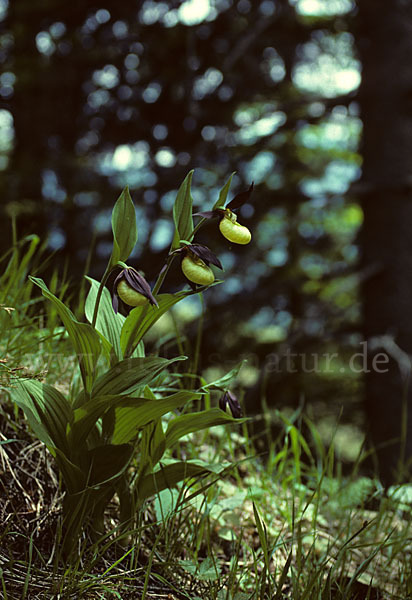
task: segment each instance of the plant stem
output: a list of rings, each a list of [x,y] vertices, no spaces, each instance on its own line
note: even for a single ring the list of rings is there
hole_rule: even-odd
[[[194,355],[192,367],[192,372],[196,375],[199,367],[200,349],[202,337],[204,320],[204,309],[205,311],[203,293],[199,291],[198,297],[200,301],[201,305],[201,314],[199,318],[196,338]]]
[[[191,237],[192,240],[193,238],[197,232],[203,225],[207,220],[206,218],[202,218],[193,230],[193,231],[190,237]]]
[[[112,267],[110,261],[107,266],[101,281],[99,287],[96,298],[93,315],[92,323],[92,327],[95,328],[96,323],[97,319],[98,310],[102,293],[105,285],[110,274],[112,270]]]
[[[166,263],[164,267],[160,273],[152,291],[153,295],[156,295],[159,291],[162,285],[172,263],[176,255],[174,252],[171,252],[167,258]],[[190,236],[191,241],[197,232],[207,220],[206,218],[202,218],[193,230]]]
[[[169,270],[172,263],[176,255],[172,253],[167,258],[166,263],[165,265],[161,271],[153,288],[152,293],[155,296],[159,291]]]
[[[133,328],[133,332],[129,339],[127,346],[124,352],[124,359],[130,358],[134,351],[136,349],[142,338],[142,336],[136,343],[135,339],[135,335],[147,314],[148,308],[148,304],[142,308],[142,312],[139,319],[135,324]]]
[[[12,216],[12,242],[14,247],[17,246],[17,238],[18,240],[17,231],[16,216],[14,213]]]
[[[152,291],[153,295],[158,293],[162,285],[172,263],[176,255],[173,251],[167,258],[166,263],[164,267],[160,273]],[[190,240],[192,240],[194,236],[207,220],[206,218],[202,218],[193,230],[192,234],[190,236]]]

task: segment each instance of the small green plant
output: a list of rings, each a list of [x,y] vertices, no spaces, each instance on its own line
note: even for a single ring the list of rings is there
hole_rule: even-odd
[[[241,416],[240,407],[233,395],[225,395],[220,406],[198,412],[176,415],[175,410],[204,397],[206,406],[210,406],[210,391],[214,389],[224,392],[237,372],[236,368],[216,382],[201,385],[198,389],[178,389],[168,368],[187,358],[179,355],[171,359],[145,355],[143,337],[163,314],[189,295],[202,292],[215,282],[210,263],[221,268],[220,262],[210,249],[193,241],[195,234],[207,218],[221,212],[224,218],[247,199],[251,191],[238,195],[224,208],[232,177],[225,184],[211,213],[202,218],[195,227],[193,223],[190,171],[179,189],[173,210],[175,233],[166,262],[152,290],[142,274],[125,263],[137,242],[136,211],[126,186],[114,207],[112,215],[113,249],[101,282],[88,278],[90,285],[84,308],[86,322],[79,321],[65,303],[50,291],[42,279],[30,276],[31,282],[39,287],[62,321],[77,359],[81,385],[74,383],[66,396],[55,387],[37,380],[21,378],[15,385],[12,396],[14,401],[24,412],[35,434],[48,448],[55,459],[62,477],[65,493],[63,504],[64,557],[70,557],[85,526],[97,539],[104,534],[104,511],[115,493],[119,499],[119,517],[123,532],[131,529],[136,515],[145,499],[190,478],[197,478],[209,473],[222,474],[225,464],[209,464],[201,460],[174,460],[164,454],[183,436],[215,425],[232,423]],[[171,264],[176,258],[180,258],[183,272],[191,285],[191,290],[172,293],[159,293]],[[109,276],[117,270],[112,297],[106,286]],[[126,318],[118,311],[120,302],[133,307]],[[245,233],[242,229],[241,243],[245,243]],[[161,418],[168,414],[167,423]]]

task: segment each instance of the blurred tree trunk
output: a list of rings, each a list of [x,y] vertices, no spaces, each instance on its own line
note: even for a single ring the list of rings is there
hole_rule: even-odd
[[[394,3],[383,0],[359,0],[357,43],[362,64],[362,81],[359,97],[363,122],[363,196],[364,224],[362,238],[364,266],[376,272],[363,283],[364,321],[364,332],[369,352],[368,370],[365,377],[366,410],[371,440],[375,448],[380,477],[387,483],[408,477],[408,469],[400,473],[399,466],[412,460],[412,387],[408,380],[408,356],[412,354],[412,101],[412,4],[401,1]],[[378,363],[378,369],[373,368],[373,358],[382,351],[388,352],[389,363]]]

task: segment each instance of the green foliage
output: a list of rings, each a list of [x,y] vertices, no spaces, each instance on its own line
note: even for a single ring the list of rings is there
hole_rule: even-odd
[[[267,462],[260,461],[252,451],[246,429],[243,436],[222,427],[211,430],[207,435],[179,439],[186,460],[173,458],[180,453],[174,443],[173,455],[167,450],[165,430],[173,431],[172,422],[183,423],[185,415],[170,415],[142,426],[135,441],[114,444],[110,426],[118,423],[117,417],[104,422],[109,412],[137,407],[144,400],[149,411],[170,396],[159,397],[156,386],[145,386],[140,395],[96,396],[93,401],[74,410],[51,385],[22,379],[18,384],[17,402],[25,409],[33,430],[52,449],[54,444],[64,444],[65,435],[71,439],[65,454],[55,447],[55,457],[65,484],[65,536],[78,536],[78,523],[92,519],[98,541],[90,546],[85,543],[77,546],[72,561],[59,570],[55,548],[63,533],[48,512],[46,528],[37,533],[42,526],[48,505],[40,506],[39,518],[29,523],[17,561],[11,558],[24,511],[11,515],[6,493],[7,520],[0,532],[2,566],[0,584],[5,598],[24,597],[15,587],[24,577],[29,597],[41,589],[75,597],[94,594],[122,597],[142,589],[146,581],[148,594],[158,594],[157,581],[173,595],[173,589],[190,598],[228,600],[283,600],[286,592],[289,598],[332,598],[339,600],[357,597],[410,597],[410,486],[397,486],[385,491],[376,480],[356,476],[359,462],[346,477],[332,446],[325,450],[317,424],[307,421],[311,431],[306,439],[298,428],[298,414],[283,418],[283,436],[268,448]],[[0,451],[6,467],[4,479],[17,477],[23,487],[34,479],[21,460],[30,453],[18,442],[21,453],[15,465],[8,457],[17,439],[1,440]],[[114,491],[118,494],[123,523],[131,522],[131,515],[138,518],[133,527],[114,527],[101,537],[104,530],[103,511]],[[41,451],[44,463],[35,464],[40,496],[51,486],[54,500],[58,482],[48,482],[47,456]],[[104,414],[100,422],[105,443],[99,445],[99,432],[87,433],[98,414]],[[182,390],[169,397],[190,407],[191,390]],[[38,427],[41,417],[54,436]],[[119,508],[117,502],[111,504],[111,518]],[[140,510],[144,497],[153,499]],[[65,430],[62,415],[71,422]],[[148,556],[142,569],[140,555]],[[130,485],[135,493],[130,506]],[[147,523],[145,513],[156,519]],[[127,476],[134,472],[134,483]],[[223,477],[229,468],[231,477]]]
[[[4,355],[11,351],[16,356],[22,352],[29,351],[31,345],[28,341],[28,331],[32,325],[33,319],[31,310],[33,303],[31,299],[32,289],[32,283],[27,281],[28,270],[36,267],[44,249],[37,235],[29,235],[20,240],[15,240],[13,245],[0,259],[0,264],[2,271],[0,278],[0,314],[1,348]],[[38,344],[38,337],[33,341],[33,345]]]
[[[138,235],[137,231],[135,210],[127,185],[117,200],[113,209],[112,216],[113,246],[112,254],[109,264],[113,267],[120,261],[125,262],[131,253],[137,241]]]
[[[143,189],[157,178],[159,193],[151,209],[156,218],[165,209],[161,190],[176,187],[185,165],[183,147],[194,164],[204,164],[204,156],[215,157],[215,164],[200,172],[211,195],[222,170],[237,164],[241,179],[254,175],[259,186],[259,199],[249,220],[256,229],[256,245],[248,255],[231,253],[235,270],[240,263],[248,292],[246,303],[243,288],[222,298],[207,336],[220,348],[223,339],[215,335],[223,322],[231,334],[231,353],[236,348],[265,351],[263,344],[297,340],[297,351],[327,331],[344,343],[341,333],[358,328],[356,256],[355,239],[363,216],[356,204],[347,204],[344,191],[359,174],[360,158],[356,149],[361,125],[351,91],[346,97],[332,83],[350,80],[354,64],[350,48],[357,3],[350,0],[287,3],[278,11],[275,1],[216,3],[204,20],[188,24],[173,3],[136,3],[133,11],[127,2],[116,5],[116,25],[90,2],[66,19],[61,0],[47,2],[48,25],[44,19],[44,3],[4,3],[4,52],[10,73],[4,78],[5,90],[13,88],[13,113],[15,140],[6,133],[1,153],[4,170],[2,200],[21,203],[42,197],[42,179],[51,164],[56,178],[56,198],[44,196],[32,213],[22,214],[22,229],[37,219],[36,232],[51,225],[58,193],[72,195],[99,180],[92,198],[97,210],[104,209],[108,188],[129,175],[121,169],[108,177],[92,162],[121,140],[134,153],[136,140],[143,145],[147,167],[131,166]],[[365,501],[371,481],[359,485],[333,476],[333,452],[320,454],[315,465],[295,420],[288,419],[280,446],[270,451],[267,470],[254,460],[226,491],[226,501],[238,490],[253,490],[267,550],[264,554],[254,513],[242,507],[244,519],[236,521],[234,502],[226,514],[226,543],[215,551],[213,545],[220,533],[211,515],[219,503],[208,488],[196,510],[184,515],[176,499],[164,528],[141,526],[135,548],[145,539],[145,598],[154,563],[156,583],[169,577],[186,597],[228,600],[299,598],[344,598],[390,596],[376,589],[371,581],[378,577],[399,586],[394,597],[411,596],[410,528],[401,511],[410,512],[405,499],[400,507],[375,495],[374,504],[383,499],[372,527],[361,530],[356,521],[370,518],[370,512],[355,503]],[[99,464],[108,465],[107,478],[121,471],[115,490],[121,499],[127,497],[123,465],[135,470],[142,463],[157,472],[165,465],[166,435],[174,415],[143,425],[130,458],[131,429],[123,438],[120,423],[128,424],[129,411],[139,412],[140,406],[122,405],[132,393],[132,400],[162,401],[170,397],[169,385],[188,381],[167,374],[166,367],[133,391],[93,395],[94,386],[124,358],[144,358],[139,318],[131,329],[130,344],[122,350],[120,339],[123,315],[112,321],[105,276],[92,287],[87,319],[99,333],[101,348],[91,392],[71,384],[70,402],[74,417],[68,431],[93,451],[100,435],[112,441],[92,456],[96,469],[80,490],[80,497],[97,492],[85,488],[102,480]],[[94,547],[90,564],[82,553],[76,566],[53,570],[52,582],[43,583],[44,592],[63,597],[134,597],[142,567],[133,548],[99,570],[96,563],[100,553]],[[26,278],[25,254],[21,251],[1,283],[1,328],[6,353],[22,356],[56,331],[57,305],[48,301],[48,331],[37,318],[35,332],[31,308],[38,303]],[[21,391],[33,428],[38,427],[41,418],[51,425],[65,409],[61,397],[45,386]],[[33,560],[38,552],[42,568],[34,571],[37,582],[42,581],[48,562],[36,548],[44,523],[41,514],[31,538],[22,536],[29,561],[17,555],[14,581],[25,578],[23,598],[38,594],[28,589]],[[123,236],[122,223],[130,206],[125,190],[122,208],[113,220],[114,238],[112,266],[128,258],[127,248],[132,246],[132,228]],[[198,446],[184,441],[185,456],[195,459],[210,451],[217,462],[232,441],[221,432]],[[77,217],[64,213],[60,223],[79,256],[87,243]],[[107,497],[85,503],[66,495],[65,511],[73,525],[86,519],[88,506],[103,506]],[[167,135],[166,145],[177,158],[174,168],[166,168],[157,161],[159,146],[153,115],[158,115]],[[5,574],[12,567],[6,534],[0,549],[0,584],[4,597],[18,597],[12,592],[6,593]],[[63,477],[73,488],[83,472],[56,448]],[[319,398],[320,382],[310,388],[301,373],[292,379],[294,392],[308,400]],[[245,336],[244,323],[266,302],[269,309],[257,328],[254,320]],[[346,371],[337,382],[339,368],[335,369],[336,384],[324,396],[329,403],[346,384]],[[151,254],[143,248],[140,268],[147,273],[151,267]],[[27,102],[40,82],[45,92],[41,102]],[[47,280],[49,291],[61,300],[56,279],[55,274]],[[278,318],[278,305],[287,313],[270,332],[267,324]],[[142,59],[139,48],[144,48],[144,68],[136,75],[134,60]],[[153,86],[161,91],[155,103],[144,96]],[[97,131],[102,135],[92,135],[93,152],[88,152],[85,132]],[[176,217],[180,228],[190,230],[190,214],[187,219]],[[186,568],[183,579],[178,567],[184,546]],[[55,443],[41,426],[37,431],[51,446]],[[142,98],[138,118],[132,117],[136,98]],[[113,448],[113,430],[120,431],[118,449]],[[188,237],[175,232],[176,249]],[[21,273],[20,284],[10,288],[15,272]],[[299,456],[303,450],[311,466],[306,469]],[[35,247],[35,239],[23,241],[25,250]],[[6,522],[12,541],[20,535]],[[398,529],[388,542],[380,534]],[[125,37],[119,36],[118,23],[129,31]],[[3,450],[12,446],[12,439],[1,440]],[[58,214],[76,203],[62,202]],[[277,400],[290,391],[276,388]],[[187,112],[190,97],[190,118],[176,119]],[[79,322],[83,322],[82,311],[73,310]],[[363,590],[356,587],[361,576],[365,577]],[[184,485],[171,491],[180,498]],[[180,588],[190,576],[187,594]],[[350,386],[344,400],[355,396]],[[223,85],[212,83],[221,74]],[[197,395],[215,386],[196,389]],[[129,209],[129,225],[136,219]],[[120,589],[131,581],[134,589]],[[184,194],[182,206],[192,201]],[[158,534],[146,541],[153,528]],[[17,421],[12,438],[20,431]],[[170,363],[171,370],[184,363]],[[341,78],[335,62],[343,68]],[[80,270],[71,264],[71,274]]]
[[[173,250],[179,248],[181,240],[189,241],[193,232],[193,227],[192,208],[193,200],[191,194],[191,185],[193,173],[192,169],[188,174],[179,189],[173,208],[173,217],[175,225],[175,232],[172,247]]]
[[[196,578],[202,581],[214,581],[220,578],[220,572],[216,569],[216,565],[212,558],[210,556],[198,564],[190,560],[179,561],[182,568],[189,573],[196,576]]]
[[[77,278],[86,271],[81,258],[87,251],[94,224],[99,223],[95,244],[107,241],[104,223],[114,190],[133,180],[141,212],[146,201],[152,206],[145,214],[149,236],[140,235],[135,253],[145,274],[161,261],[162,246],[152,243],[160,239],[178,249],[181,240],[191,240],[191,169],[196,165],[203,190],[194,196],[198,211],[224,205],[235,191],[254,179],[257,187],[252,205],[240,221],[253,228],[255,244],[246,252],[230,247],[226,270],[229,284],[214,297],[219,309],[207,317],[212,325],[204,332],[203,343],[209,354],[219,352],[226,361],[246,350],[258,356],[260,369],[270,342],[276,353],[292,331],[291,350],[307,345],[307,353],[318,352],[316,332],[329,331],[331,339],[346,330],[356,331],[359,325],[356,234],[361,220],[355,215],[345,215],[346,204],[357,206],[355,198],[345,196],[360,173],[361,159],[357,149],[362,126],[353,98],[359,64],[354,55],[351,19],[355,16],[355,2],[289,2],[278,12],[274,1],[220,3],[192,21],[170,1],[119,5],[115,21],[94,21],[94,4],[87,0],[82,4],[91,21],[80,11],[66,19],[58,0],[49,1],[50,34],[45,26],[42,5],[6,3],[5,37],[15,40],[4,49],[10,69],[9,79],[20,82],[13,90],[13,118],[7,110],[1,115],[12,123],[5,129],[3,204],[18,204],[21,230],[33,221],[38,232],[61,228],[68,242],[55,259],[70,259],[70,274]],[[126,218],[132,226],[136,219],[125,187],[113,213],[114,245],[111,264],[125,260],[134,240],[132,228],[122,238],[121,225]],[[310,399],[329,392],[322,378],[300,376],[292,387],[278,394],[286,402],[292,394]],[[174,211],[173,230],[161,226],[169,216],[170,202],[169,189],[178,190]],[[47,92],[41,102],[26,103],[38,81]],[[359,396],[357,387],[335,384],[346,401]],[[214,334],[218,322],[225,322],[232,335],[218,340]],[[324,295],[338,275],[343,293]],[[53,144],[45,145],[39,131],[49,140],[67,140],[57,153]],[[47,39],[51,41],[39,50],[34,43],[29,49],[23,40]],[[104,273],[103,256],[93,256],[94,272]],[[25,213],[25,199],[38,199],[34,214]],[[74,202],[61,202],[56,223],[57,194],[67,194]],[[141,47],[145,48],[145,69],[136,71]],[[123,38],[117,37],[115,22],[122,23],[129,33]],[[216,239],[216,251],[227,251],[227,242]],[[266,305],[258,328],[251,320]],[[45,179],[48,172],[58,183],[47,187]],[[320,338],[321,351],[331,351],[327,341]],[[345,336],[345,345],[350,346],[356,337]],[[243,52],[238,43],[247,39],[247,51]],[[93,52],[77,51],[93,43]],[[50,278],[42,277],[54,294]],[[135,98],[142,98],[136,115]],[[353,82],[353,91],[341,86]],[[226,180],[235,168],[238,176]],[[80,321],[82,314],[70,306]],[[82,211],[83,203],[94,208]],[[244,284],[249,292],[244,302]],[[220,190],[222,176],[226,185]]]
[[[232,181],[233,177],[236,173],[232,173],[229,178],[228,180],[220,191],[219,196],[213,207],[213,210],[219,207],[222,208],[226,205],[227,198]]]
[[[119,496],[122,528],[132,527],[136,518],[135,511],[149,497],[188,479],[197,479],[211,473],[219,476],[226,467],[199,460],[191,461],[172,459],[165,454],[184,436],[216,425],[233,423],[235,419],[216,407],[197,413],[176,415],[175,411],[209,394],[208,388],[222,389],[235,377],[240,367],[234,369],[224,377],[198,390],[182,389],[175,392],[170,383],[169,369],[188,357],[180,356],[169,359],[144,355],[143,337],[164,313],[188,295],[205,290],[205,285],[196,290],[156,295],[157,306],[148,305],[134,308],[127,317],[114,313],[109,292],[105,286],[110,273],[127,259],[137,239],[134,207],[126,187],[114,206],[112,217],[113,251],[101,283],[88,277],[91,286],[85,302],[84,313],[89,323],[79,321],[65,303],[54,294],[40,278],[31,276],[30,281],[40,288],[44,297],[52,304],[63,324],[78,363],[82,386],[79,390],[74,384],[67,396],[51,385],[34,380],[20,378],[12,393],[13,400],[24,412],[33,431],[54,456],[61,473],[66,493],[63,506],[64,539],[63,544],[65,557],[72,557],[76,543],[84,527],[88,525],[93,535],[98,537],[104,534],[103,512],[115,493]],[[190,238],[193,233],[191,189],[192,171],[184,181],[177,196],[173,214],[179,246],[182,238]],[[163,429],[162,418],[168,414],[167,429]],[[175,257],[173,246],[166,265]],[[158,280],[157,293],[164,280],[164,276]],[[160,393],[155,390],[160,380],[162,384]]]
[[[169,447],[173,446],[179,439],[186,435],[212,426],[230,423],[233,422],[233,418],[218,408],[214,408],[196,413],[186,414],[175,418],[168,425],[165,437],[166,446]]]
[[[86,392],[90,392],[93,385],[96,373],[96,367],[101,351],[101,345],[99,336],[94,328],[88,324],[79,322],[71,311],[63,302],[50,292],[45,283],[40,278],[30,277],[31,281],[40,287],[44,296],[53,303],[63,323],[73,345],[79,364],[84,386]]]
[[[71,420],[72,415],[71,406],[64,396],[56,389],[49,385],[33,380],[26,381],[22,380],[17,383],[13,395],[14,400],[24,411],[36,435],[51,449],[58,448],[62,451],[68,454],[69,450],[66,435],[66,429]]]
[[[139,485],[139,489],[140,493],[143,498],[151,496],[165,489],[174,487],[177,483],[190,477],[199,477],[208,473],[213,473],[219,476],[225,469],[225,465],[209,464],[203,461],[195,459],[191,461],[176,461],[161,467],[153,472],[144,476]]]
[[[174,305],[193,293],[190,290],[173,294],[161,294],[157,296],[158,307],[151,306],[137,307],[132,310],[127,317],[122,327],[120,337],[120,347],[124,356],[129,356],[138,345],[144,336],[148,331],[158,320],[166,312]]]

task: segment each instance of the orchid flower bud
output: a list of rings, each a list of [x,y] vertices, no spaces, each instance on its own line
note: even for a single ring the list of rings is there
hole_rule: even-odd
[[[242,418],[242,409],[238,400],[234,394],[230,391],[226,391],[223,395],[219,401],[219,407],[224,411],[230,414],[235,418]]]

